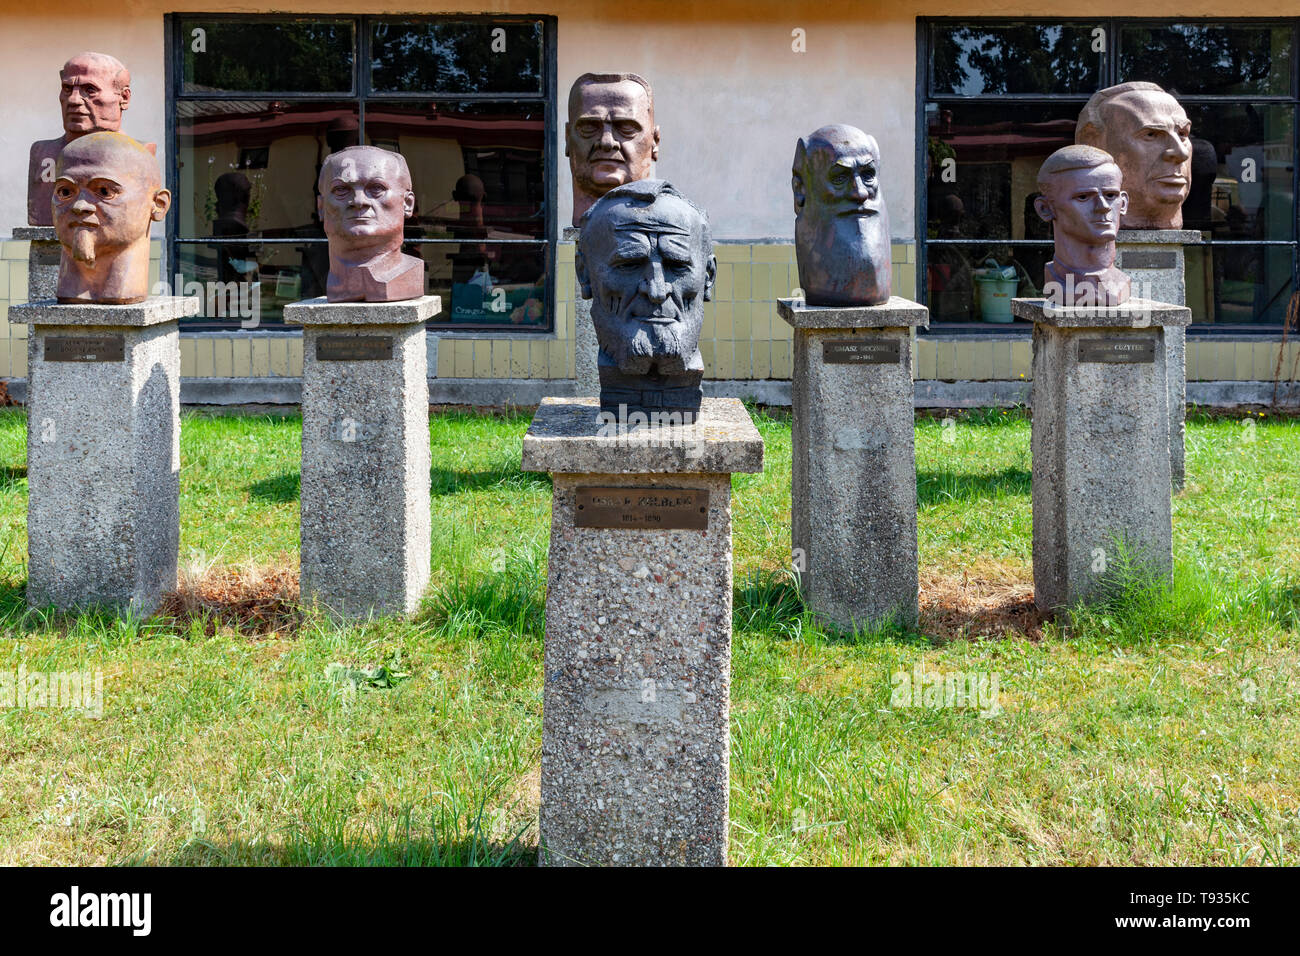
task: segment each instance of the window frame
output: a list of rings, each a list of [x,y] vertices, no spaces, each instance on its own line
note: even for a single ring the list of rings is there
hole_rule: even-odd
[[[1209,247],[1258,246],[1282,246],[1291,247],[1293,295],[1300,295],[1300,17],[1077,17],[1003,16],[999,17],[935,16],[917,18],[916,49],[916,103],[914,223],[917,299],[929,306],[928,253],[929,245],[974,245],[982,240],[928,238],[928,181],[925,175],[927,151],[926,105],[933,103],[977,103],[1058,104],[1077,102],[1081,108],[1091,94],[931,94],[930,89],[930,56],[932,28],[938,26],[1000,26],[1018,24],[1069,24],[1088,23],[1106,28],[1106,46],[1100,78],[1102,90],[1119,82],[1119,31],[1126,27],[1167,27],[1173,25],[1246,25],[1287,27],[1291,32],[1291,95],[1177,95],[1180,103],[1189,106],[1244,102],[1288,106],[1292,108],[1292,158],[1293,238],[1289,240],[1215,240],[1190,244]],[[1283,325],[1196,323],[1188,326],[1188,335],[1227,335],[1276,338],[1283,334]],[[999,335],[1005,337],[1023,337],[1029,333],[1020,324],[999,326],[985,323],[981,329],[941,321],[918,333],[922,335]],[[1046,246],[1051,243],[1041,240],[998,239],[986,241],[1008,246]]]
[[[177,103],[186,101],[291,99],[297,101],[356,102],[360,139],[366,138],[366,101],[391,102],[437,99],[462,102],[528,102],[541,104],[545,114],[542,162],[545,203],[544,236],[540,239],[493,239],[490,244],[543,246],[547,283],[545,324],[515,329],[503,323],[428,322],[427,331],[444,336],[466,333],[467,337],[550,338],[557,337],[558,157],[557,18],[548,14],[460,14],[385,13],[377,14],[305,13],[212,13],[189,11],[164,14],[165,130],[168,158],[164,181],[174,197],[179,196]],[[495,93],[374,92],[370,85],[370,25],[375,21],[427,22],[542,23],[541,71],[543,88],[536,94]],[[278,22],[351,21],[354,27],[352,49],[352,88],[349,93],[269,91],[198,94],[183,92],[185,38],[181,34],[183,22],[195,20],[223,22]],[[162,276],[169,281],[179,259],[179,245],[326,243],[326,239],[261,239],[178,236],[179,216],[167,216],[160,267]],[[269,334],[301,331],[291,326],[269,325],[243,329],[237,319],[204,319],[182,321],[182,332],[260,332]],[[420,245],[462,245],[461,239],[408,239],[407,243]],[[450,316],[451,302],[443,302],[443,315]]]

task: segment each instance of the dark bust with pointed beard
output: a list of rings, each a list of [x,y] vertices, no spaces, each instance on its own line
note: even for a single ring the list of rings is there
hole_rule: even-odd
[[[576,253],[575,269],[582,296],[592,300],[591,313],[599,345],[598,364],[601,410],[615,412],[678,413],[682,422],[692,422],[700,406],[704,364],[699,348],[704,302],[711,298],[717,268],[706,213],[663,180],[642,180],[614,188],[598,200],[583,217]]]
[[[799,279],[807,305],[840,307],[878,305],[888,301],[891,293],[891,251],[889,221],[879,182],[880,150],[874,138],[851,126],[827,125],[798,142],[792,170],[792,182],[796,219],[795,240]]]

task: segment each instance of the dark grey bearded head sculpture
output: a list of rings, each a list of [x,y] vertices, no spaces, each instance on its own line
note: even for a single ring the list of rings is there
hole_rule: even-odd
[[[795,240],[799,279],[807,305],[842,307],[876,305],[887,302],[891,293],[891,250],[889,221],[878,178],[880,155],[877,141],[857,128],[841,125],[827,125],[798,142],[792,170],[792,182],[796,219]]]
[[[599,346],[598,365],[601,410],[653,413],[679,413],[683,422],[693,422],[700,405],[704,362],[698,347],[705,301],[710,300],[717,272],[707,214],[664,180],[642,180],[616,187],[598,199],[582,218],[574,266],[582,297],[592,299],[591,312]]]

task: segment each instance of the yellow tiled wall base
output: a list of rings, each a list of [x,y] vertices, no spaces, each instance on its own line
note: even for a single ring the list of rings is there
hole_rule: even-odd
[[[788,379],[792,370],[792,332],[776,315],[775,299],[792,295],[799,285],[793,243],[721,242],[714,245],[719,267],[713,300],[705,304],[701,346],[709,379]],[[463,336],[443,338],[439,345],[436,375],[445,378],[511,378],[564,379],[573,377],[574,245],[559,243],[556,258],[556,335],[482,338]],[[182,377],[265,377],[301,375],[302,339],[288,336],[224,335],[182,336]],[[917,379],[976,380],[1017,380],[1030,377],[1030,344],[1028,339],[980,341],[920,337],[916,345]],[[1191,339],[1187,346],[1188,381],[1268,381],[1275,378],[1280,342]],[[23,377],[26,373],[26,326],[8,323],[8,305],[26,299],[28,243],[0,240],[0,377]],[[911,242],[894,242],[891,255],[894,294],[916,298],[916,245]],[[1300,343],[1287,343],[1282,360],[1282,380],[1300,374]],[[162,243],[156,240],[151,246],[151,283],[158,279]]]

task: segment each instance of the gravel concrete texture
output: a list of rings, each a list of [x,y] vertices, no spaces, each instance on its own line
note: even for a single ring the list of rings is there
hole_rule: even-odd
[[[1031,458],[1032,465],[1033,558],[1036,605],[1047,611],[1098,597],[1116,563],[1120,543],[1134,558],[1167,577],[1172,571],[1172,532],[1165,330],[1189,323],[1190,309],[1137,299],[1115,309],[1047,309],[1042,299],[1014,299],[1013,314],[1034,321]],[[1147,361],[1098,361],[1089,351],[1112,348],[1147,351]]]
[[[762,471],[763,442],[738,399],[705,400],[698,425],[661,428],[663,442],[682,450],[679,470],[666,470],[662,448],[636,438],[615,446],[597,432],[597,398],[543,402],[524,442],[524,470],[553,471],[554,491],[548,574],[544,671],[540,830],[543,865],[725,865],[727,860],[729,760],[729,704],[732,586],[730,471]],[[707,530],[578,527],[577,496],[584,487],[707,491]],[[683,451],[699,441],[720,447],[689,455]],[[585,409],[586,435],[575,422],[574,405]]]
[[[101,604],[139,615],[149,615],[176,584],[179,531],[179,412],[180,360],[177,318],[198,314],[200,300],[161,296],[137,305],[104,306],[58,305],[50,302],[10,307],[9,321],[29,324],[27,413],[28,525],[28,604],[71,611]],[[88,356],[108,354],[108,360],[91,361]]]
[[[1186,305],[1184,244],[1202,242],[1201,232],[1193,230],[1120,230],[1117,241],[1118,267],[1141,285],[1143,297],[1179,306]],[[1185,328],[1168,327],[1165,335],[1168,396],[1170,417],[1171,482],[1174,490],[1181,490],[1185,482],[1186,337]]]
[[[56,295],[61,249],[53,226],[23,226],[13,228],[13,240],[18,241],[29,241],[29,257],[27,301],[32,302],[55,299]],[[15,292],[11,289],[10,296],[16,298]]]
[[[574,326],[575,376],[578,386],[576,394],[582,396],[598,396],[600,388],[597,361],[599,347],[591,315],[591,300],[582,298],[575,284],[573,319]],[[563,228],[562,241],[568,243],[576,243],[580,231],[577,227],[570,226]]]
[[[792,525],[793,565],[799,572],[804,601],[820,620],[849,633],[893,620],[911,625],[918,617],[917,511],[912,364],[912,328],[928,326],[927,308],[895,296],[885,305],[854,308],[807,307],[801,300],[778,299],[778,314],[794,328],[792,463]],[[834,361],[838,356],[872,354],[887,361]]]
[[[305,601],[313,601],[337,619],[409,614],[417,609],[429,579],[431,535],[427,357],[425,321],[440,312],[440,297],[428,297],[389,303],[327,303],[323,297],[286,306],[285,321],[304,324],[304,358],[302,395],[301,542],[300,588]]]

